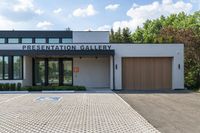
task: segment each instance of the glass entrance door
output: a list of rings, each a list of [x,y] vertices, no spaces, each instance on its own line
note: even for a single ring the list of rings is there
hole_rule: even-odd
[[[34,70],[34,74],[35,76],[34,77],[35,85],[45,85],[45,60],[41,59],[37,59],[36,61],[35,59]]]
[[[72,71],[72,60],[63,60],[63,84],[66,85],[71,85],[72,83],[73,72]]]
[[[59,84],[59,61],[56,59],[51,59],[53,60],[49,60],[48,63],[48,83],[49,85],[53,85],[58,86]]]
[[[34,80],[33,85],[48,85],[52,86],[65,85],[73,85],[73,69],[72,63],[73,65],[73,61],[72,59],[58,58],[49,59],[47,58],[37,58],[33,60],[34,64],[33,66],[34,66],[33,70],[34,70],[33,78]]]

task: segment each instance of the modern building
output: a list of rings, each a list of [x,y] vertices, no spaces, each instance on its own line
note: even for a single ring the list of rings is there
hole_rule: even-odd
[[[124,89],[132,90],[161,89],[184,89],[184,48],[183,44],[113,44],[109,43],[109,32],[99,31],[101,32],[95,31],[16,31],[0,31],[0,83],[20,83],[24,86],[53,85],[82,85],[88,87],[108,88],[117,90]]]

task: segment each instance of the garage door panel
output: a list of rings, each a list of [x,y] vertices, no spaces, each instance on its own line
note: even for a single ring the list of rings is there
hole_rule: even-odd
[[[155,57],[148,57],[144,58],[142,57],[139,57],[135,58],[123,58],[122,61],[122,68],[123,82],[122,82],[124,90],[125,89],[133,89],[138,90],[143,89],[170,89],[172,85],[172,58],[163,57],[159,58]]]

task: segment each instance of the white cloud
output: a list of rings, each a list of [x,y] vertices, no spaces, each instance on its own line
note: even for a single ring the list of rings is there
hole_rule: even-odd
[[[134,4],[132,8],[130,8],[127,12],[127,17],[128,15],[131,19],[130,20],[118,21],[114,22],[113,25],[113,29],[116,30],[120,27],[125,28],[123,27],[128,27],[132,30],[134,31],[137,27],[138,26],[142,26],[144,22],[148,19],[154,19],[158,18],[162,15],[167,16],[173,13],[178,13],[184,11],[182,12],[190,13],[193,7],[191,3],[187,3],[182,1],[173,2],[173,0],[162,0],[162,2],[160,2],[156,1],[150,4],[144,5],[140,5]]]
[[[41,15],[45,12],[42,10],[38,9],[34,11],[36,12],[35,13],[39,15]]]
[[[10,29],[12,29],[14,24],[14,22],[10,21],[5,18],[1,16],[0,17],[0,29],[4,29],[5,30],[9,28]]]
[[[99,27],[98,26],[97,31],[110,31],[111,27],[110,25],[104,25]]]
[[[111,5],[107,5],[105,8],[105,10],[107,10],[114,11],[118,9],[120,5],[118,4],[109,4]]]
[[[39,8],[34,5],[34,0],[14,0],[10,1],[6,0],[0,0],[0,29],[20,29],[35,28],[35,24],[36,22],[35,17],[44,13],[44,11],[39,9]]]
[[[45,21],[41,21],[43,22],[39,22],[36,27],[42,29],[47,29],[54,24],[50,23],[52,22]]]
[[[57,8],[59,9],[56,9],[52,12],[56,14],[57,14],[61,12],[62,10],[62,8]]]
[[[18,12],[19,11],[26,11],[30,9],[32,10],[34,8],[33,1],[34,0],[18,0],[18,3],[13,6],[14,11]]]
[[[96,31],[92,28],[87,28],[82,31]]]
[[[36,14],[40,15],[44,13],[44,11],[42,11],[42,10],[35,7],[33,3],[35,1],[31,0],[17,0],[17,3],[13,5],[13,11],[16,12],[32,12]]]
[[[78,17],[94,16],[95,14],[96,16],[97,12],[94,8],[92,4],[90,4],[85,8],[79,8],[73,11],[73,16]]]

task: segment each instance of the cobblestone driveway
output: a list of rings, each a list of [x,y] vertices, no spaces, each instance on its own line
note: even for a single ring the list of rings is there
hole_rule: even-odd
[[[126,133],[133,132],[159,132],[151,125],[140,115],[114,93],[79,93],[57,94],[40,94],[17,94],[19,95],[0,94],[0,132],[6,133],[7,132],[11,133],[14,132],[20,133],[23,132],[32,132],[36,133],[41,132],[73,132],[77,133],[82,132],[99,132],[103,133],[108,132],[115,132],[113,133],[122,132]],[[59,101],[53,101],[48,99],[39,101],[37,97],[49,97],[51,96],[61,97]]]

